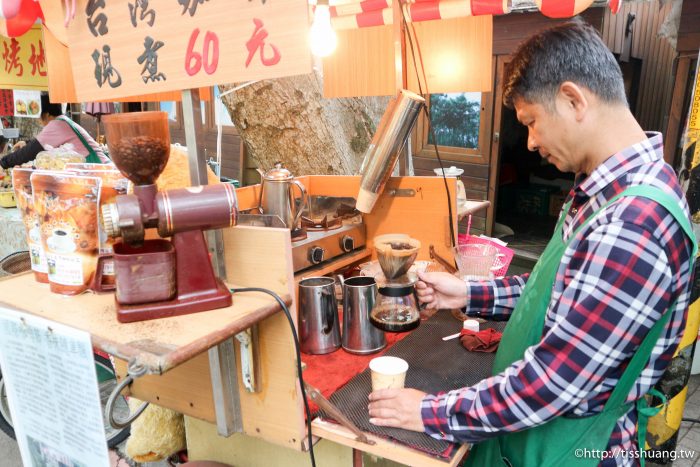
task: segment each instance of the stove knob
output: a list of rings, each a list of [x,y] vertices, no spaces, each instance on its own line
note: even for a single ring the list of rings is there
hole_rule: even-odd
[[[348,235],[342,237],[341,242],[341,247],[344,252],[349,252],[355,249],[355,242],[353,237]]]
[[[312,248],[309,252],[309,261],[313,264],[318,264],[324,261],[325,250],[321,247],[316,246]]]

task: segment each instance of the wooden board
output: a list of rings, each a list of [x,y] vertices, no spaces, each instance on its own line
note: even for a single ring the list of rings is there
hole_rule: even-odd
[[[169,370],[255,323],[279,311],[279,305],[270,297],[263,294],[242,294],[234,298],[234,304],[230,307],[171,318],[124,324],[117,321],[113,294],[98,294],[86,293],[72,298],[51,293],[48,285],[35,282],[32,275],[27,274],[0,282],[0,303],[91,333],[94,347],[118,357],[144,365],[148,373],[158,374]],[[255,267],[259,275],[258,285],[264,287],[274,287],[287,280],[262,262]],[[284,231],[279,229],[262,229],[251,227],[236,227],[247,230],[247,238],[257,238],[261,229],[269,236],[276,232],[278,248],[282,249],[286,238]],[[292,297],[288,292],[283,298],[291,304]],[[235,247],[242,250],[248,247],[244,244]],[[282,255],[276,263],[286,261]],[[236,235],[229,232],[229,238]],[[234,273],[228,277],[238,277]]]
[[[76,94],[75,83],[72,68],[66,65],[70,60],[68,49],[52,32],[57,29],[50,30],[46,27],[42,27],[44,46],[46,50],[46,55],[48,74],[48,87],[51,103],[78,102],[79,100]],[[182,93],[178,91],[172,91],[136,96],[127,96],[116,99],[108,99],[99,101],[140,102],[180,101]],[[211,101],[211,87],[199,88],[200,100]]]
[[[396,95],[396,86],[394,82],[395,68],[393,34],[392,25],[356,29],[342,30],[335,31],[338,37],[338,45],[334,53],[323,59],[323,82],[325,98],[342,97]]]
[[[323,438],[384,458],[407,465],[426,467],[436,467],[457,466],[468,450],[468,445],[461,445],[450,459],[443,459],[432,456],[408,447],[371,434],[365,433],[370,440],[377,444],[371,445],[357,441],[354,434],[345,427],[319,419],[315,419],[312,425],[314,434]]]
[[[407,42],[406,65],[409,90],[418,93],[421,88],[426,93],[490,92],[492,87],[491,68],[493,37],[492,15],[414,22],[408,28],[415,31],[417,36],[413,38],[414,44],[420,44],[420,60],[416,49],[416,58],[421,61],[426,73],[420,76],[420,88],[414,69],[421,69],[421,63],[415,64],[410,49],[410,43]]]
[[[422,246],[417,259],[429,260],[428,246],[432,244],[440,255],[448,259],[454,258],[451,250],[447,206],[447,199],[443,179],[436,177],[391,177],[387,183],[372,212],[364,216],[367,229],[367,248],[372,250],[372,259],[376,259],[372,246],[374,236],[390,233],[405,233],[421,241]],[[298,178],[305,184],[310,195],[347,196],[356,198],[359,191],[361,176],[309,176]],[[456,236],[457,230],[456,179],[448,177],[448,186],[452,204],[452,216]],[[417,194],[413,197],[398,197],[390,196],[390,192],[395,189],[413,189]]]
[[[294,344],[286,315],[278,312],[258,323],[259,341],[260,393],[247,393],[239,374],[239,394],[243,429],[244,433],[290,448],[299,450],[304,436],[304,413],[297,382]],[[294,297],[294,281],[292,273],[291,242],[288,230],[282,229],[247,227],[242,226],[224,230],[225,261],[228,281],[239,287],[265,287],[284,297]],[[167,407],[192,417],[215,423],[215,416],[208,353],[202,353],[186,363],[160,376],[148,376],[137,379],[131,386],[131,394],[138,398]],[[234,304],[248,297],[268,297],[260,292],[242,292],[234,295]],[[295,321],[297,311],[292,298],[288,305]],[[236,361],[240,363],[240,346],[235,338]],[[125,375],[125,363],[120,363],[120,374]]]
[[[128,5],[124,2],[97,2],[78,0],[75,19],[68,26],[68,45],[78,98],[83,101],[116,98],[258,79],[265,79],[311,73],[311,57],[308,45],[308,4],[303,0],[279,0],[275,2],[239,2],[234,5],[228,0],[192,1],[174,3],[170,0],[153,0]]]

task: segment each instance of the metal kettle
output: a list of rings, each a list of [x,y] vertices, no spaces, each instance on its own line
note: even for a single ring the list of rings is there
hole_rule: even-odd
[[[304,210],[307,206],[308,200],[307,192],[303,184],[294,178],[290,171],[285,168],[278,162],[267,172],[257,169],[261,176],[261,190],[259,204],[260,208],[264,214],[277,215],[283,221],[287,228],[294,230],[299,226],[299,221]],[[295,186],[299,189],[301,198],[299,206],[297,207],[294,191]]]

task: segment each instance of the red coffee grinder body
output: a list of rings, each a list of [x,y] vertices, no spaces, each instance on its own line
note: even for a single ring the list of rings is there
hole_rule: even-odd
[[[115,251],[128,251],[128,254],[115,255],[115,264],[128,267],[129,273],[121,276],[117,267],[117,317],[120,322],[132,322],[181,315],[230,306],[232,302],[230,290],[214,273],[203,231],[236,225],[237,205],[234,186],[222,184],[158,191],[155,182],[167,163],[170,147],[166,112],[138,112],[105,116],[104,121],[111,158],[121,172],[135,184],[133,194],[118,196],[116,203],[102,206],[102,218],[105,230],[110,237],[120,237],[130,248],[119,248],[115,244]],[[153,274],[158,274],[158,268],[175,267],[176,273],[165,271],[162,277],[175,278],[176,285],[165,283],[154,292],[155,300],[150,300],[147,294],[119,293],[146,280],[153,284]],[[164,261],[156,267],[143,267],[145,261],[159,256],[162,240],[144,240],[147,228],[155,228],[161,238],[169,238],[175,250],[175,261]],[[168,300],[163,300],[163,292],[172,289]],[[150,277],[140,276],[141,271]]]

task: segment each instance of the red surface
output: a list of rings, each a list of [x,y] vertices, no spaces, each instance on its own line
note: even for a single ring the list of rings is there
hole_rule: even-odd
[[[543,0],[540,9],[541,13],[550,18],[568,18],[575,14],[576,6],[576,0]]]
[[[323,355],[316,355],[302,354],[302,361],[306,363],[307,367],[303,374],[305,382],[319,390],[324,397],[328,398],[355,376],[367,368],[371,359],[382,355],[394,344],[408,335],[410,333],[386,333],[387,345],[383,350],[369,355],[356,355],[346,352],[342,347],[334,352]],[[312,413],[318,409],[313,402],[309,401]]]
[[[374,11],[359,13],[356,17],[357,24],[359,28],[366,27],[370,27],[375,26],[384,25],[384,21],[381,9],[380,11]]]
[[[422,3],[418,3],[410,6],[410,14],[412,21],[426,21],[440,19],[439,2],[432,3],[424,2]]]
[[[471,7],[473,16],[484,15],[499,15],[504,14],[504,2],[501,0],[471,0]]]

